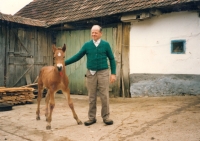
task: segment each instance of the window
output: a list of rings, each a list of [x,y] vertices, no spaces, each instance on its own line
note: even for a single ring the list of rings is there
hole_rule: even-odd
[[[172,40],[171,43],[171,53],[174,54],[185,54],[185,45],[186,41],[184,40]]]

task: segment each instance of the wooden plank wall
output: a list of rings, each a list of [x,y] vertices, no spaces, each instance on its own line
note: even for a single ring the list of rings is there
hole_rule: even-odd
[[[117,27],[116,36],[116,47],[114,52],[116,61],[116,68],[117,66],[116,73],[117,81],[114,85],[113,87],[114,91],[113,92],[115,97],[119,96],[122,97],[130,97],[130,89],[129,82],[130,80],[129,75],[130,73],[129,68],[130,70],[129,63],[129,43],[130,25],[127,23],[119,23]]]
[[[6,49],[6,28],[8,27],[4,26],[3,25],[4,22],[2,21],[0,21],[0,86],[4,86],[4,74],[6,70],[5,69],[5,62],[6,64],[5,60],[6,52],[5,53]]]
[[[5,53],[6,51],[6,55],[2,56],[1,54],[0,59],[2,61],[6,60],[6,65],[4,62],[4,66],[0,66],[7,70],[4,73],[2,69],[0,71],[0,78],[4,77],[5,76],[6,77],[5,82],[1,78],[0,81],[0,86],[8,86],[6,87],[21,86],[26,85],[26,77],[25,77],[27,73],[30,75],[32,82],[35,80],[39,73],[40,68],[45,65],[51,65],[53,64],[52,49],[52,39],[51,32],[45,29],[17,24],[4,21],[0,21],[1,30],[0,31],[2,33],[0,36],[0,50]]]
[[[60,31],[56,38],[56,42],[57,46],[63,46],[64,42],[65,43],[67,47],[66,52],[66,59],[71,57],[77,53],[85,42],[86,41],[90,40],[90,31],[88,30],[78,30],[74,31]],[[86,58],[85,55],[82,59],[66,67],[66,71],[70,81],[70,85],[69,85],[71,93],[74,94],[86,94],[87,92],[85,82],[86,81],[85,74],[87,69],[86,68]]]

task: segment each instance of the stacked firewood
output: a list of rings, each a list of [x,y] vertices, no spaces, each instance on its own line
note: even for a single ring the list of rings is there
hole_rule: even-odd
[[[32,103],[34,98],[35,98],[35,95],[33,93],[34,88],[26,87],[11,87],[13,88],[0,87],[0,103],[9,103],[15,105],[30,103]]]

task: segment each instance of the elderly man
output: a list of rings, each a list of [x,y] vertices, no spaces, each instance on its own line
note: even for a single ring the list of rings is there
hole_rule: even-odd
[[[101,114],[104,123],[108,125],[112,125],[113,124],[113,120],[109,119],[110,112],[109,111],[109,71],[108,67],[107,58],[109,59],[111,68],[110,83],[113,83],[116,79],[116,66],[114,57],[110,46],[109,43],[101,39],[102,35],[102,28],[98,25],[94,25],[91,30],[91,35],[93,40],[86,42],[78,53],[69,59],[65,61],[65,65],[68,65],[75,62],[79,60],[85,55],[87,56],[87,69],[88,69],[86,74],[87,80],[87,87],[89,99],[89,109],[88,116],[89,120],[83,123],[87,126],[96,123],[96,109],[97,91],[99,95],[101,100],[102,105]]]

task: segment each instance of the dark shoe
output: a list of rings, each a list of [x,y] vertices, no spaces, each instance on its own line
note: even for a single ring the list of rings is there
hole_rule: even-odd
[[[112,125],[113,124],[113,120],[109,119],[104,119],[103,122],[107,125]]]
[[[92,120],[89,120],[85,122],[84,121],[85,126],[88,126],[93,124],[96,123],[96,119]]]

